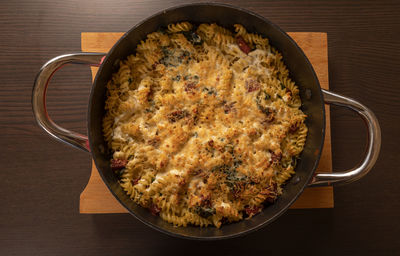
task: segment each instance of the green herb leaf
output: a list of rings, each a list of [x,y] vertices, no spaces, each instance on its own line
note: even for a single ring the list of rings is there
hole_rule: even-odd
[[[200,216],[204,218],[207,218],[215,214],[216,213],[216,209],[214,208],[209,208],[197,206],[194,209],[195,213],[196,213]]]
[[[202,39],[201,38],[197,33],[190,31],[186,31],[182,32],[182,33],[188,41],[192,43],[194,45],[199,45],[203,43]]]
[[[173,81],[180,81],[181,77],[180,75],[175,76],[177,77],[172,78]]]

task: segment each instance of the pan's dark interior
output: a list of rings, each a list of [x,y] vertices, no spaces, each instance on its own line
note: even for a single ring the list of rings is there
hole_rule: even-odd
[[[145,223],[163,232],[176,236],[197,239],[220,239],[242,235],[266,225],[283,213],[295,200],[307,185],[318,163],[324,138],[325,120],[324,104],[319,83],[309,62],[303,53],[290,37],[276,26],[264,18],[245,10],[229,6],[217,4],[197,4],[172,8],[157,14],[137,25],[124,35],[111,50],[99,70],[91,92],[88,115],[88,131],[93,158],[104,181],[115,196],[132,214]],[[212,227],[205,228],[195,227],[176,227],[150,214],[148,210],[133,203],[117,183],[117,178],[109,167],[109,157],[102,133],[102,118],[104,114],[105,87],[112,74],[117,69],[116,63],[133,53],[137,43],[144,39],[147,34],[157,30],[161,26],[180,21],[189,21],[195,23],[216,23],[228,28],[233,28],[233,24],[239,23],[243,25],[251,32],[256,32],[269,38],[270,44],[277,48],[283,55],[291,76],[299,86],[303,105],[303,111],[308,115],[307,122],[309,130],[307,141],[296,170],[296,175],[286,184],[283,195],[273,204],[267,207],[259,214],[249,220],[245,220],[223,226],[219,229]]]

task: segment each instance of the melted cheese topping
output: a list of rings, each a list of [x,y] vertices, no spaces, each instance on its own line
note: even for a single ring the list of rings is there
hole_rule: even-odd
[[[197,45],[182,32],[155,35],[138,46],[137,54],[127,58],[108,85],[109,95],[106,105],[107,114],[104,120],[105,135],[113,152],[113,158],[127,160],[120,183],[133,199],[144,207],[157,208],[164,219],[177,225],[209,223],[219,226],[223,218],[229,221],[239,220],[245,215],[252,216],[262,207],[261,202],[274,200],[279,193],[281,182],[279,174],[294,170],[293,158],[299,154],[294,141],[298,139],[298,129],[303,123],[305,116],[299,108],[300,99],[293,83],[292,88],[284,86],[291,80],[283,75],[286,69],[280,62],[280,55],[268,45],[251,51],[247,54],[235,43],[221,43],[210,41],[200,26],[196,35],[204,39],[201,45]],[[296,147],[291,152],[290,147]]]

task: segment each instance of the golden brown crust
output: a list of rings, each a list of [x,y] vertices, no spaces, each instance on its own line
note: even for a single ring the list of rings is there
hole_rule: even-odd
[[[281,185],[294,173],[295,159],[303,149],[307,132],[304,122],[305,116],[299,108],[301,103],[297,88],[288,76],[288,72],[279,53],[268,45],[268,41],[259,35],[247,33],[241,25],[235,26],[238,39],[228,30],[213,24],[201,24],[194,33],[191,23],[169,24],[167,32],[156,32],[151,34],[137,48],[137,52],[120,63],[120,69],[108,84],[107,114],[104,118],[104,135],[113,152],[113,159],[123,160],[126,165],[122,171],[121,185],[134,201],[160,215],[164,219],[176,225],[192,224],[201,226],[214,225],[219,227],[223,220],[229,222],[252,216],[260,211],[265,203],[272,203],[281,192]]]

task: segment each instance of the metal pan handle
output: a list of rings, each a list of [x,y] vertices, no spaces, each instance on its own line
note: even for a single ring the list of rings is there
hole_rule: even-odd
[[[355,100],[326,90],[322,90],[325,101],[328,104],[332,104],[346,107],[358,113],[364,120],[368,130],[368,139],[367,150],[363,160],[359,165],[354,168],[343,172],[325,173],[320,173],[315,175],[309,185],[312,186],[320,185],[345,184],[350,183],[361,178],[371,170],[377,160],[380,151],[381,143],[381,132],[378,120],[372,111],[365,106]]]
[[[74,53],[72,54],[61,55],[52,59],[43,65],[37,76],[33,87],[32,98],[32,107],[35,118],[38,124],[49,134],[53,137],[63,142],[87,152],[90,152],[87,136],[65,129],[59,126],[52,121],[48,114],[46,106],[46,93],[49,82],[54,73],[63,66],[67,64],[84,64],[94,66],[100,66],[105,55],[105,53]]]

